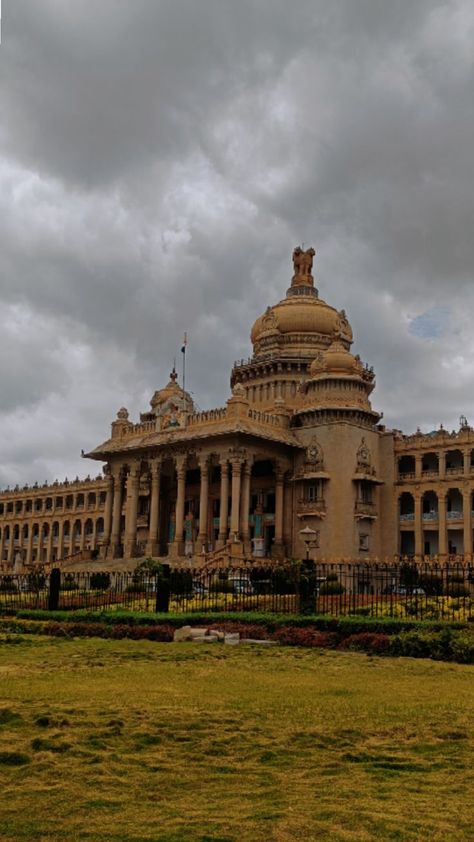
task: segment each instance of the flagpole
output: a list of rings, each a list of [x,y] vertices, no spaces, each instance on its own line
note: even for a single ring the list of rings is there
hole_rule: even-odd
[[[182,349],[182,353],[183,357],[182,366],[183,400],[183,412],[185,409],[185,374],[186,366],[185,368],[186,352],[187,338],[187,334],[185,331]]]

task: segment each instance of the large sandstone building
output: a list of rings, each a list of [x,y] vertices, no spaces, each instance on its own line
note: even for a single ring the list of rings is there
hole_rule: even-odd
[[[350,352],[353,338],[347,316],[320,299],[312,277],[313,250],[294,249],[294,274],[285,297],[256,320],[251,331],[253,356],[235,364],[231,374],[232,394],[224,407],[197,413],[173,370],[169,384],[152,396],[149,409],[134,424],[125,408],[119,410],[108,439],[85,456],[104,464],[98,478],[4,491],[0,494],[0,557],[3,570],[92,554],[109,562],[146,556],[201,560],[205,558],[301,558],[306,552],[303,529],[311,531],[311,555],[325,560],[383,558],[399,554],[412,556],[462,554],[470,558],[473,548],[474,432],[462,418],[460,431],[450,434],[443,430],[409,436],[385,428],[370,401],[375,372]]]

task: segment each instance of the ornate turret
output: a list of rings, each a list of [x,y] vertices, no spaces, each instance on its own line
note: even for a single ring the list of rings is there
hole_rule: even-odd
[[[140,414],[141,421],[150,420],[156,417],[160,417],[170,412],[177,411],[194,412],[194,406],[193,401],[189,393],[184,391],[177,381],[178,376],[174,366],[168,383],[164,388],[155,392],[150,400],[151,412]]]
[[[344,350],[349,351],[352,341],[352,331],[344,310],[339,311],[321,299],[315,286],[312,271],[315,252],[313,247],[305,250],[298,246],[293,251],[293,276],[285,298],[267,309],[254,323],[251,333],[254,354],[250,360],[235,365],[231,377],[231,385],[240,382],[247,386],[249,400],[271,407],[275,399],[283,397],[288,408],[300,406],[299,383],[307,376],[311,364],[317,354],[328,349],[337,336]]]
[[[362,363],[359,357],[352,354],[345,346],[340,335],[336,335],[329,348],[317,354],[309,369],[309,378],[301,385],[302,403],[299,413],[306,413],[311,410],[327,412],[333,410],[350,415],[354,412],[365,414],[370,423],[377,423],[380,416],[372,410],[369,397],[374,388],[374,371]]]

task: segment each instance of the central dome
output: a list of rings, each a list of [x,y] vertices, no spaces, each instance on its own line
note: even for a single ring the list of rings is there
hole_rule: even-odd
[[[311,272],[314,249],[304,251],[298,247],[293,251],[293,258],[295,273],[285,298],[272,307],[268,307],[265,313],[256,320],[251,331],[251,340],[254,346],[254,353],[258,355],[262,353],[273,351],[283,346],[286,353],[292,346],[304,354],[328,347],[337,334],[346,348],[349,348],[353,338],[351,328],[344,311],[338,311],[319,298]]]

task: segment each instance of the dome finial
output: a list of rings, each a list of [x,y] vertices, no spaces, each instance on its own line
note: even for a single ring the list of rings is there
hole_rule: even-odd
[[[293,250],[293,257],[294,273],[291,286],[303,285],[313,287],[313,277],[311,273],[313,261],[313,257],[315,256],[315,251],[312,247],[304,251],[299,245]]]

